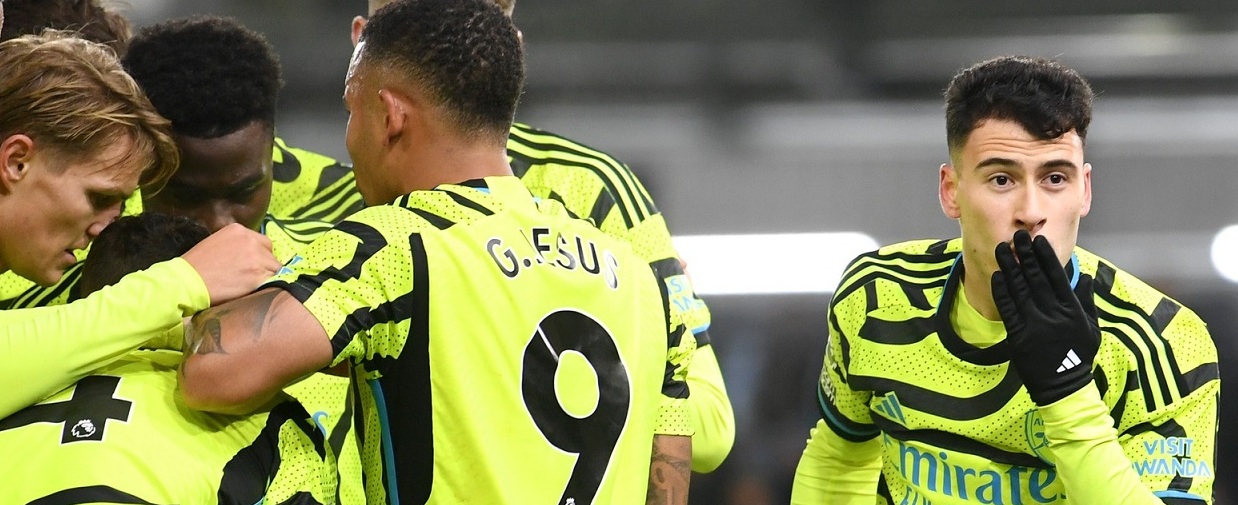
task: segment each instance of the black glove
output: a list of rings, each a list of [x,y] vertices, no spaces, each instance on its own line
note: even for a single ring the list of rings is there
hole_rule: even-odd
[[[1049,405],[1081,389],[1094,379],[1091,372],[1100,341],[1090,276],[1080,276],[1074,291],[1048,240],[1038,235],[1033,242],[1028,231],[1022,230],[1015,233],[1012,243],[1000,243],[995,252],[999,271],[994,273],[991,279],[993,298],[1005,326],[1011,355],[1010,360],[1032,399],[1039,406]]]

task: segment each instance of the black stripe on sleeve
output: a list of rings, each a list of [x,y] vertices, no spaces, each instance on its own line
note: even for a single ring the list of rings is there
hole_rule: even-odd
[[[281,464],[280,451],[280,434],[282,426],[288,422],[292,422],[313,442],[319,459],[325,458],[325,442],[322,435],[310,422],[310,416],[300,404],[294,401],[284,401],[273,408],[268,415],[265,426],[246,447],[238,451],[224,467],[218,490],[218,499],[220,504],[250,505],[261,501],[266,495],[267,486],[272,478],[277,474]]]
[[[351,167],[340,163],[333,160],[332,164],[325,166],[322,170],[315,190],[315,194],[322,192],[334,184],[346,178],[352,178],[353,172]],[[356,184],[344,185],[346,186],[354,186]]]
[[[1168,325],[1170,320],[1165,318],[1170,310],[1161,301],[1154,312],[1159,311],[1160,323],[1150,314],[1146,314],[1135,304],[1119,297],[1111,291],[1118,271],[1110,265],[1102,262],[1098,265],[1095,279],[1105,288],[1096,290],[1096,296],[1123,313],[1120,314],[1105,310],[1099,310],[1104,321],[1127,327],[1132,334],[1142,342],[1147,351],[1142,351],[1124,331],[1107,331],[1119,339],[1140,361],[1139,372],[1146,404],[1150,410],[1155,410],[1160,404],[1155,401],[1154,392],[1159,390],[1165,404],[1172,402],[1174,397],[1171,391],[1171,384],[1182,395],[1181,371],[1177,367],[1168,343],[1160,336],[1159,331]],[[1167,371],[1160,366],[1162,351],[1171,368]],[[1145,331],[1145,325],[1155,333]]]
[[[1185,386],[1183,392],[1183,396],[1187,396],[1207,384],[1214,380],[1219,380],[1219,370],[1218,363],[1214,362],[1204,363],[1182,375]]]
[[[880,432],[876,425],[858,423],[851,420],[841,413],[831,401],[823,401],[826,397],[820,385],[818,385],[818,408],[826,425],[836,434],[846,440],[857,443],[867,441],[877,436]]]
[[[272,173],[273,179],[278,182],[285,183],[289,183],[296,180],[301,174],[302,168],[300,160],[287,149],[276,142],[276,148],[281,152],[281,161],[274,163]]]
[[[641,208],[642,203],[648,202],[635,189],[634,176],[630,176],[631,171],[615,160],[602,158],[598,154],[582,152],[563,145],[537,142],[522,136],[513,136],[509,142],[509,155],[520,163],[530,166],[551,164],[585,169],[595,174],[617,202],[623,199],[617,195],[625,194],[635,207],[630,209],[625,205],[619,206],[627,228],[632,228],[635,224],[643,221],[657,211],[648,207]],[[536,158],[511,150],[510,145],[514,143],[539,151],[540,156]],[[593,163],[567,159],[555,155],[564,153],[579,156],[595,162]],[[533,132],[537,134],[558,137],[544,132]]]
[[[667,338],[667,347],[668,351],[681,345],[683,334],[688,330],[681,324],[671,328],[671,316],[669,295],[666,284],[659,279],[658,285],[663,309],[664,320],[668,329]],[[662,392],[665,397],[684,399],[689,398],[689,389],[686,382],[674,378],[676,364],[668,360],[665,364]],[[658,275],[657,269],[653,267],[653,272]]]
[[[296,218],[335,222],[364,208],[364,202],[351,179],[346,183],[340,183],[328,192],[315,194],[310,202],[293,212]],[[323,207],[314,213],[309,211],[316,207]]]
[[[105,485],[81,487],[62,490],[47,496],[32,501],[27,505],[76,505],[92,503],[102,503],[148,505],[154,504],[132,495]]]
[[[1145,402],[1150,410],[1155,410],[1158,406],[1170,403],[1173,399],[1170,389],[1170,382],[1161,366],[1158,347],[1153,341],[1160,336],[1149,336],[1137,320],[1106,310],[1098,309],[1101,319],[1121,327],[1113,328],[1102,327],[1102,331],[1114,337],[1124,345],[1139,361],[1136,371],[1138,372]],[[1102,296],[1101,298],[1123,310],[1137,310],[1137,307],[1111,296]],[[1158,389],[1164,402],[1157,402],[1154,393]],[[1144,345],[1146,351],[1139,348],[1133,339],[1139,339]]]
[[[589,218],[594,224],[594,226],[601,226],[606,217],[617,204],[612,194],[602,190],[596,197],[589,213]]]
[[[430,303],[431,297],[427,254],[421,234],[411,234],[411,240],[413,289],[391,311],[393,317],[410,318],[409,335],[397,358],[376,357],[366,364],[367,370],[371,363],[384,371],[379,380],[383,387],[389,419],[400,419],[401,430],[391,430],[392,450],[397,467],[395,471],[399,492],[398,503],[426,503],[431,494],[434,468],[433,419],[430,361]],[[384,474],[394,470],[384,468]]]

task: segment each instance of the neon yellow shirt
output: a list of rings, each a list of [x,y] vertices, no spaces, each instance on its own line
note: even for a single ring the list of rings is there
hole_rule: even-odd
[[[177,370],[182,354],[174,351],[138,351],[98,370],[43,401],[0,420],[0,447],[21,457],[0,457],[0,472],[6,483],[0,487],[0,502],[7,503],[95,503],[326,503],[323,442],[303,408],[293,401],[274,402],[269,411],[243,416],[214,415],[186,409],[177,397]]]
[[[289,291],[317,318],[331,338],[337,362],[352,362],[361,381],[363,460],[373,503],[393,496],[406,503],[550,503],[569,499],[581,503],[637,503],[644,500],[654,434],[691,435],[684,372],[696,342],[664,305],[662,289],[645,261],[632,253],[627,245],[568,215],[557,202],[536,200],[514,177],[493,177],[406,195],[391,205],[372,207],[350,217],[309,246],[288,273],[269,284]]]
[[[822,415],[797,468],[792,503],[823,503],[1045,503],[1116,504],[1211,503],[1219,384],[1216,351],[1204,324],[1193,312],[1095,255],[1077,247],[1073,270],[1093,277],[1102,341],[1091,385],[1051,405],[1036,408],[1004,355],[1004,329],[967,307],[959,289],[962,272],[958,241],[917,241],[890,246],[858,258],[849,266],[831,304],[829,342],[818,391]]]
[[[0,395],[0,417],[7,416],[73,383],[95,369],[113,361],[167,330],[180,327],[182,319],[208,307],[210,294],[194,269],[182,259],[176,258],[129,275],[116,284],[70,304],[50,307],[0,311],[0,384],[6,384],[6,392]]]

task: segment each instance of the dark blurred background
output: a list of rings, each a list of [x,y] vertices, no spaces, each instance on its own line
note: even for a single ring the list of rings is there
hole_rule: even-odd
[[[1050,0],[1018,3],[981,0],[765,0],[761,2],[633,0],[519,0],[515,18],[527,42],[529,80],[518,119],[607,150],[629,163],[650,189],[675,234],[858,231],[882,243],[957,234],[957,226],[940,213],[936,197],[937,166],[946,160],[941,92],[956,70],[988,57],[1014,53],[1057,58],[1083,73],[1099,93],[1086,158],[1094,167],[1094,204],[1079,243],[1138,275],[1197,311],[1208,321],[1222,357],[1222,376],[1233,385],[1238,288],[1219,274],[1210,249],[1219,230],[1238,222],[1238,52],[1238,2],[1194,0]],[[734,451],[718,472],[693,479],[692,503],[786,503],[797,458],[816,415],[814,385],[821,362],[829,284],[820,293],[706,296],[714,315],[712,333],[736,413],[738,433]],[[123,9],[138,26],[174,16],[198,13],[232,14],[268,36],[282,56],[286,82],[278,130],[288,143],[345,159],[342,82],[350,51],[349,22],[366,8],[364,0],[130,0]],[[1217,478],[1219,504],[1235,494],[1234,400],[1224,397]],[[1218,250],[1219,259],[1238,260],[1238,250]]]

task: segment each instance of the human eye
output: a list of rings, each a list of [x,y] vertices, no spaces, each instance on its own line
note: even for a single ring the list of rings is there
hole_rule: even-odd
[[[1013,179],[1007,175],[998,173],[1000,174],[994,174],[989,177],[989,183],[999,188],[1007,187],[1013,184]]]
[[[1053,185],[1059,185],[1064,184],[1067,180],[1066,175],[1059,173],[1054,173],[1049,175],[1046,179],[1046,181]]]
[[[103,210],[119,204],[124,201],[124,197],[120,195],[106,194],[105,193],[91,192],[88,196],[91,206],[97,210]]]

